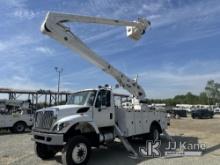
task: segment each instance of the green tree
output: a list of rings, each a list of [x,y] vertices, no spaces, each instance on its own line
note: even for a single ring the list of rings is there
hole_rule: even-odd
[[[206,92],[201,92],[199,96],[199,103],[202,104],[209,104],[208,99]]]
[[[219,88],[220,90],[220,85],[219,83],[215,83],[215,81],[213,80],[209,80],[206,85],[205,90],[205,94],[206,92],[209,102],[209,104],[214,104],[220,100],[220,93]]]

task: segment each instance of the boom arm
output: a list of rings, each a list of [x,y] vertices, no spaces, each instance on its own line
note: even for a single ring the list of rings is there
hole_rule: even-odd
[[[121,86],[133,95],[137,99],[141,100],[145,98],[145,93],[143,89],[135,80],[131,79],[108,63],[94,52],[75,35],[71,32],[69,27],[65,26],[64,23],[71,22],[77,22],[90,23],[103,24],[119,26],[127,26],[127,33],[128,37],[136,40],[140,39],[141,35],[144,34],[146,28],[150,26],[150,22],[144,19],[140,19],[136,22],[132,22],[120,20],[107,19],[103,18],[84,16],[60,13],[49,12],[46,17],[46,18],[41,27],[41,31],[51,37],[77,52],[84,58],[101,69],[115,78]]]

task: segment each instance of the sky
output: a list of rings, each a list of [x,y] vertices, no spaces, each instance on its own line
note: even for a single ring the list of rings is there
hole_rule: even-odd
[[[72,31],[86,43],[93,50],[110,63],[130,77],[135,78],[137,73],[139,77],[138,81],[146,91],[147,98],[167,98],[172,97],[178,94],[184,94],[190,91],[196,95],[203,91],[207,81],[213,79],[220,83],[220,0],[214,0],[135,0],[86,0],[88,1],[77,0],[0,0],[0,76],[0,87],[4,88],[27,89],[49,89],[56,90],[58,76],[54,68],[56,66],[63,69],[61,76],[61,90],[67,90],[74,91],[86,88],[93,88],[99,85],[109,84],[113,86],[117,83],[114,79],[80,57],[77,53],[73,52],[59,43],[44,35],[40,31],[40,26],[48,11],[62,12],[118,19],[135,20],[140,17],[148,18],[151,22],[151,27],[146,33],[140,41],[136,42],[131,40],[126,37],[125,28],[104,25],[80,24],[74,23],[70,25]]]

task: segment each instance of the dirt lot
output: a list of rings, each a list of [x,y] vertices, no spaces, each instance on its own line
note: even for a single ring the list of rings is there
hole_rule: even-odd
[[[169,134],[172,135],[175,141],[185,141],[195,143],[204,143],[207,145],[207,149],[204,151],[202,156],[189,157],[169,158],[159,157],[161,158],[142,158],[139,160],[135,160],[128,158],[128,154],[124,148],[121,144],[114,144],[110,145],[108,149],[104,147],[100,149],[93,150],[89,164],[92,165],[132,165],[136,164],[141,165],[167,164],[171,165],[182,164],[182,165],[189,164],[204,164],[219,165],[220,159],[220,116],[215,116],[215,119],[191,119],[190,117],[186,118],[178,119],[172,119],[170,128],[168,130]],[[33,149],[33,143],[31,140],[31,136],[29,132],[22,134],[16,134],[4,133],[0,134],[0,165],[32,165],[36,164],[49,165],[54,165],[61,164],[61,159],[59,152],[53,160],[43,161],[35,156]],[[137,141],[133,144],[137,151],[139,146],[143,146],[146,144],[143,142]],[[164,155],[163,151],[168,141],[164,138],[162,138],[162,156]]]

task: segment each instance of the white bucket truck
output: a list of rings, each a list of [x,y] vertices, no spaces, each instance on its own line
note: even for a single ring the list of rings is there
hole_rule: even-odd
[[[0,129],[9,129],[11,132],[16,133],[22,133],[24,132],[26,128],[31,128],[33,125],[33,115],[32,110],[30,107],[30,101],[14,100],[0,100]]]
[[[127,138],[136,136],[149,137],[154,140],[158,140],[160,135],[167,127],[168,121],[166,113],[161,111],[153,111],[148,108],[146,104],[141,103],[145,97],[145,93],[141,86],[134,80],[129,78],[104,60],[84,44],[64,23],[77,22],[101,24],[120,26],[127,26],[127,36],[135,40],[140,39],[150,25],[149,21],[145,19],[138,19],[138,21],[127,21],[102,18],[59,13],[49,12],[41,27],[41,31],[51,37],[77,52],[84,58],[110,75],[118,81],[119,85],[132,94],[129,99],[127,96],[113,93],[112,89],[108,85],[94,89],[83,90],[72,94],[69,99],[66,105],[56,106],[38,110],[35,115],[35,121],[32,131],[36,154],[43,159],[48,159],[53,157],[57,152],[62,151],[62,162],[67,165],[78,164],[87,164],[92,147],[98,147],[102,144],[113,142],[115,138],[119,138],[127,150],[131,153],[133,157],[138,157],[137,153],[128,142]]]

